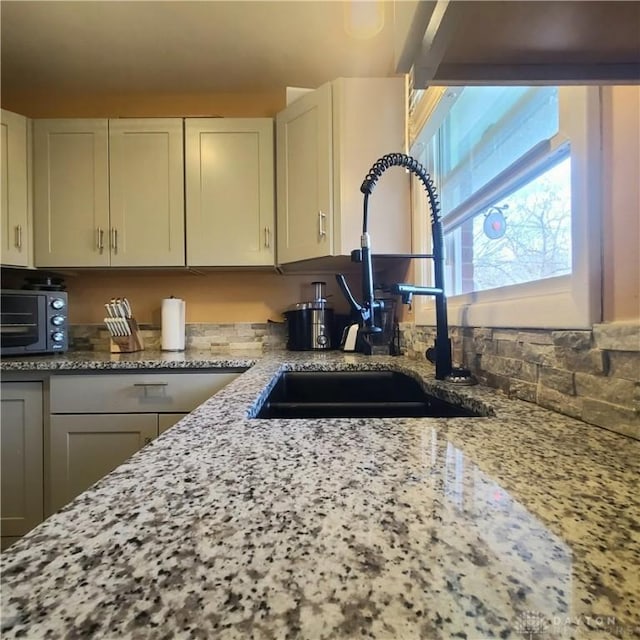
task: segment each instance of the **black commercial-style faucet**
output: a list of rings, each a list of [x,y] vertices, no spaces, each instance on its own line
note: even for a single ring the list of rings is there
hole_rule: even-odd
[[[399,153],[390,153],[377,160],[367,174],[360,188],[364,195],[363,224],[361,239],[361,249],[352,252],[352,259],[362,263],[362,285],[363,303],[359,304],[354,298],[346,282],[343,274],[337,274],[336,279],[352,310],[360,316],[359,341],[360,351],[370,354],[370,336],[383,330],[375,324],[375,310],[381,308],[383,302],[374,298],[373,274],[370,236],[368,232],[368,200],[376,183],[385,171],[392,166],[402,167],[412,172],[420,181],[426,190],[431,214],[432,245],[432,253],[429,257],[434,260],[434,287],[428,287],[399,283],[392,285],[391,292],[395,295],[400,295],[404,304],[410,304],[413,295],[426,295],[435,297],[436,314],[436,336],[434,348],[427,351],[427,357],[435,363],[436,379],[460,382],[471,378],[469,370],[463,369],[454,369],[452,365],[451,344],[448,334],[447,305],[444,287],[444,238],[437,195],[431,178],[421,164],[410,156]]]

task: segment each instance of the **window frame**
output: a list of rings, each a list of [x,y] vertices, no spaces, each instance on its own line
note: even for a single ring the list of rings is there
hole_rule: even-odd
[[[585,329],[602,320],[601,274],[602,270],[601,243],[602,181],[601,88],[593,86],[560,86],[559,91],[559,131],[548,152],[553,153],[569,140],[571,146],[572,238],[572,274],[447,297],[448,316],[450,325],[507,328],[561,328]],[[414,243],[413,250],[417,253],[430,253],[431,245],[428,203],[418,179],[412,179],[413,199]],[[455,91],[449,95],[439,87],[433,87],[439,97],[425,126],[434,133],[456,98]],[[435,325],[435,305],[431,298],[414,298],[414,317],[417,325]],[[416,264],[414,272],[420,284],[432,285],[432,262],[427,260]],[[425,91],[423,99],[435,102],[430,88]],[[518,168],[514,167],[511,179],[515,179]],[[412,156],[416,141],[412,140]]]

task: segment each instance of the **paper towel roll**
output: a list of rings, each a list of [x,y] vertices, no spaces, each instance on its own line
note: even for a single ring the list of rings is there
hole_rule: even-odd
[[[164,351],[184,351],[185,347],[185,300],[172,297],[162,300],[161,319],[161,349]]]

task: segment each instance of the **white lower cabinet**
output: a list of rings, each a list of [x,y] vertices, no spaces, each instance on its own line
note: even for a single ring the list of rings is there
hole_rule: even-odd
[[[167,414],[158,414],[158,435],[162,435],[162,434],[173,426],[188,414],[184,413],[171,413]]]
[[[50,469],[51,479],[50,490],[51,512],[59,509],[125,461],[146,444],[150,443],[158,434],[158,414],[78,414],[76,415],[52,415],[50,421]]]
[[[174,425],[182,418],[237,377],[239,372],[168,372],[160,370],[138,372],[54,375],[50,379],[49,496],[49,514],[59,509],[125,461],[137,451]]]
[[[1,386],[1,420],[0,424],[1,478],[1,500],[0,504],[2,546],[3,550],[18,537],[23,535],[39,523],[43,516],[43,382],[3,382]]]
[[[98,374],[45,374],[24,380],[22,374],[3,374],[0,403],[0,507],[1,545],[2,551],[37,525],[47,516],[63,507],[154,439],[162,434],[236,378],[241,371],[171,372],[160,370]]]
[[[188,413],[171,413],[167,414],[73,414],[52,415],[50,421],[51,481],[50,490],[51,512],[56,511],[132,456],[137,451],[180,421]]]

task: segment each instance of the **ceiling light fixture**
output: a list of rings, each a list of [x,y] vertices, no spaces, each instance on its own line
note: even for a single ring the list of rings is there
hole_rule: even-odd
[[[384,27],[385,17],[385,3],[381,0],[349,0],[344,3],[344,25],[345,31],[349,36],[359,39],[368,39],[373,37],[380,33]]]

